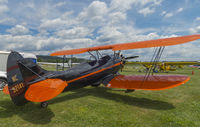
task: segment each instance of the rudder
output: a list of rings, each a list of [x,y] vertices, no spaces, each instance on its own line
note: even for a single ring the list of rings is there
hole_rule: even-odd
[[[9,93],[13,102],[15,103],[13,104],[19,105],[17,106],[23,105],[28,102],[24,97],[24,94],[27,89],[26,85],[24,81],[18,65],[18,61],[24,58],[18,53],[13,51],[9,54],[7,62],[7,75],[8,87]]]

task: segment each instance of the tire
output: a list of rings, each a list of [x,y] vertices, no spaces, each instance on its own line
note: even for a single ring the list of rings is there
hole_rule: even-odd
[[[45,102],[41,102],[40,107],[43,108],[47,108],[48,106],[48,102],[46,100]]]
[[[7,83],[6,79],[0,78],[0,90],[3,90],[4,86],[8,84]]]

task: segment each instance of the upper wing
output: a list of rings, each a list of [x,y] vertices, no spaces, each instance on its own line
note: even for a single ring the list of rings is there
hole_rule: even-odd
[[[77,49],[68,50],[58,51],[51,54],[51,56],[65,55],[69,55],[78,54],[90,51],[102,50],[106,50],[111,49],[114,51],[121,50],[135,49],[142,48],[147,48],[154,47],[167,46],[180,44],[192,41],[199,39],[200,39],[200,34],[196,34],[198,35],[191,35],[179,37],[166,38],[162,39],[152,40],[143,41],[127,43],[115,44],[111,45],[99,46],[87,48],[83,48]]]

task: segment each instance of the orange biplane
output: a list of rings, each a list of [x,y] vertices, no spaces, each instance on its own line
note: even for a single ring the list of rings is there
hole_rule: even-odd
[[[9,94],[16,105],[23,105],[30,101],[33,102],[41,102],[41,107],[47,107],[48,103],[46,102],[58,95],[62,92],[81,88],[90,85],[94,86],[98,86],[102,84],[109,88],[118,88],[125,89],[129,91],[133,91],[138,89],[147,90],[161,90],[171,88],[185,83],[190,79],[188,76],[182,75],[152,75],[149,73],[145,75],[133,76],[120,75],[118,72],[122,69],[127,60],[138,56],[128,57],[124,57],[120,51],[123,50],[156,47],[160,47],[157,52],[155,56],[155,63],[161,55],[164,46],[168,46],[180,44],[200,39],[200,35],[190,35],[188,36],[176,37],[161,39],[144,41],[127,43],[109,45],[86,48],[75,49],[69,50],[60,51],[52,53],[51,56],[68,55],[79,54],[87,52],[94,58],[94,60],[82,63],[65,71],[48,71],[43,69],[31,60],[27,58],[23,58],[18,52],[12,51],[8,57],[7,66],[7,72],[8,86],[3,89],[4,93]],[[98,50],[111,50],[115,53],[108,55],[102,55]],[[95,54],[91,51],[96,51],[96,56]]]

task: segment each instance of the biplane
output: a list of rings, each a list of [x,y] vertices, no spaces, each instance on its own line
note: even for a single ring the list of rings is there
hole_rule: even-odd
[[[128,59],[132,59],[138,56],[127,57],[123,56],[121,52],[123,50],[136,49],[141,48],[160,47],[155,58],[155,62],[159,58],[163,49],[162,47],[167,46],[180,44],[200,39],[200,35],[190,35],[188,36],[176,37],[153,40],[125,43],[93,47],[76,49],[53,52],[50,56],[70,55],[79,54],[87,52],[96,59],[89,61],[85,62],[64,71],[48,71],[42,68],[28,58],[23,58],[18,52],[12,51],[9,55],[7,63],[7,73],[8,85],[3,89],[4,93],[9,94],[14,104],[20,106],[24,105],[28,102],[40,102],[41,107],[48,107],[48,101],[52,99],[64,91],[68,91],[78,89],[90,85],[94,86],[98,86],[102,84],[109,88],[117,88],[124,89],[128,91],[133,91],[138,89],[143,90],[162,90],[172,88],[178,86],[187,82],[190,78],[184,75],[153,75],[149,73],[146,75],[120,75],[119,72],[121,70]],[[99,51],[101,50],[111,50],[114,52],[112,54],[103,56]]]

